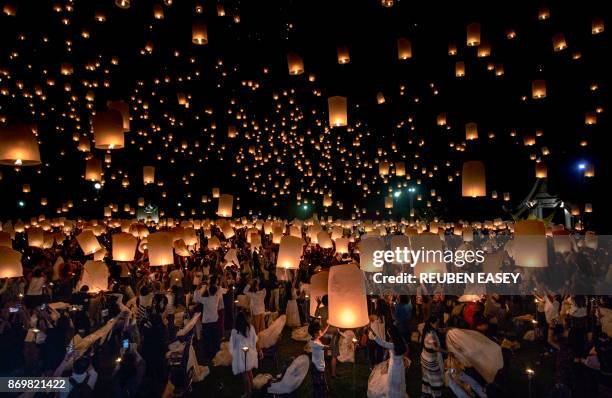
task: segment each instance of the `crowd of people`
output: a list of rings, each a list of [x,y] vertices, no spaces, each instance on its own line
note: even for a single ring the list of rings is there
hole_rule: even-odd
[[[73,233],[47,250],[29,247],[23,233],[15,236],[13,247],[21,252],[25,276],[0,281],[0,374],[4,376],[69,376],[69,391],[58,394],[62,397],[88,397],[109,393],[119,397],[160,396],[168,393],[168,380],[174,381],[168,358],[178,331],[199,313],[194,344],[199,362],[212,365],[224,342],[228,342],[232,372],[243,384],[246,397],[265,393],[289,371],[284,366],[279,375],[256,388],[254,371],[267,352],[257,338],[279,315],[284,315],[287,329],[305,328],[308,334],[309,372],[314,397],[330,397],[330,380],[338,377],[337,367],[346,331],[329,324],[328,295],[309,296],[310,277],[339,264],[360,263],[355,241],[351,243],[349,253],[340,254],[313,244],[306,244],[298,270],[277,270],[278,245],[260,230],[260,246],[249,245],[245,228],[237,228],[234,236],[227,240],[214,224],[207,235],[201,234],[201,245],[192,248],[186,256],[175,255],[174,264],[166,267],[149,267],[146,251],[137,251],[133,262],[116,262],[106,256],[109,274],[107,290],[92,293],[89,286],[79,284],[86,259]],[[405,397],[407,384],[419,381],[406,379],[406,367],[420,365],[422,397],[440,397],[447,388],[457,396],[504,397],[511,391],[509,375],[514,366],[513,359],[523,340],[533,342],[554,357],[554,380],[546,393],[556,397],[582,396],[587,390],[596,396],[598,390],[612,387],[612,342],[603,315],[612,304],[609,296],[564,295],[541,288],[540,294],[514,295],[487,294],[464,296],[444,294],[434,286],[424,286],[415,294],[368,295],[369,324],[352,332],[352,350],[365,350],[368,366],[386,378],[380,395],[368,390],[374,396]],[[461,361],[447,345],[445,335],[453,328],[476,331],[501,348],[503,362],[492,377],[484,376],[477,367]],[[605,278],[611,260],[605,248],[576,247],[572,252],[552,256],[563,280],[580,283],[578,272],[591,278]],[[479,230],[471,245],[482,245],[494,238]],[[217,248],[207,248],[207,237],[216,236],[223,243]],[[97,238],[110,250],[110,231]],[[504,266],[512,268],[512,258],[504,255]],[[317,303],[314,315],[310,313],[311,301]],[[388,235],[400,233],[388,228]]]

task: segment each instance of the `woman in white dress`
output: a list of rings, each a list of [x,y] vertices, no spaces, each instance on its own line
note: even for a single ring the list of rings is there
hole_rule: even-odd
[[[232,370],[234,375],[242,374],[245,386],[245,397],[250,398],[252,394],[253,382],[253,378],[252,369],[258,367],[258,358],[264,356],[257,346],[257,335],[254,327],[248,321],[245,313],[241,311],[237,315],[235,323],[235,328],[232,330],[229,343],[230,351],[232,355]]]
[[[405,371],[404,356],[407,352],[407,348],[395,325],[392,325],[389,330],[391,342],[384,341],[382,336],[378,336],[375,331],[368,327],[368,331],[375,336],[375,342],[384,348],[389,349],[389,365],[387,375],[387,398],[406,398],[406,388]]]
[[[301,326],[301,323],[298,309],[297,300],[296,287],[287,282],[286,286],[287,298],[286,317],[287,315],[287,327],[297,327]]]

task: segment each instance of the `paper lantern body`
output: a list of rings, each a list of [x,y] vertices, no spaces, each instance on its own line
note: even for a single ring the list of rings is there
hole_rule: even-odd
[[[123,118],[120,112],[115,110],[98,112],[93,118],[93,127],[95,142],[95,148],[100,149],[120,149],[124,147],[124,137]]]
[[[378,272],[382,268],[374,266],[374,252],[376,251],[385,250],[385,245],[383,239],[377,236],[369,236],[359,241],[358,245],[360,257],[360,267],[362,271],[369,272]]]
[[[515,235],[513,245],[514,259],[517,266],[529,268],[548,267],[548,259],[546,233],[545,226],[543,222],[539,220],[522,220],[517,222],[514,227]]]
[[[503,366],[503,359],[501,347],[483,334],[475,330],[470,330],[454,328],[449,330],[446,337],[446,343],[449,351],[454,354],[465,367],[473,367],[488,383],[492,383],[497,373]]]
[[[85,179],[92,182],[97,181],[101,181],[102,169],[102,164],[100,160],[93,158],[87,159],[86,164]]]
[[[347,111],[347,98],[340,96],[333,96],[328,99],[329,123],[330,127],[340,127],[347,126],[348,122]]]
[[[397,45],[398,59],[401,60],[408,60],[406,59],[412,58],[412,46],[410,40],[409,40],[405,38],[399,38],[397,41]]]
[[[27,231],[28,245],[32,247],[42,248],[44,243],[44,232],[42,228],[36,227],[30,227]]]
[[[349,329],[361,327],[369,323],[366,294],[364,273],[354,264],[345,264],[331,267],[329,271],[328,286],[328,294],[329,314],[328,323],[339,328],[347,328]]]
[[[83,267],[83,271],[81,275],[81,279],[77,285],[78,290],[79,288],[85,285],[89,287],[89,293],[96,293],[108,290],[108,284],[109,272],[108,268],[104,262],[88,260]]]
[[[137,245],[137,239],[131,234],[123,232],[112,235],[112,256],[113,260],[118,261],[133,261]]]
[[[532,83],[532,98],[535,99],[542,99],[546,97],[546,84],[545,80],[534,80]]]
[[[108,101],[107,105],[109,109],[118,111],[122,117],[122,122],[123,130],[126,132],[130,130],[130,113],[129,106],[126,102],[122,101]]]
[[[192,43],[198,45],[205,45],[208,43],[208,39],[207,28],[203,20],[197,20],[192,23]]]
[[[167,232],[157,232],[150,234],[147,238],[147,244],[149,263],[150,266],[162,266],[169,265],[174,263],[173,248],[173,239],[171,234]]]
[[[467,38],[466,42],[467,46],[478,46],[480,43],[481,39],[481,35],[480,24],[476,23],[472,23],[467,26]]]
[[[10,233],[5,231],[0,231],[0,246],[9,247],[7,248],[12,248],[12,238]]]
[[[299,75],[303,73],[304,73],[304,64],[302,59],[298,54],[294,53],[289,53],[287,56],[288,68],[290,76],[291,75]]]
[[[349,253],[349,239],[347,238],[338,238],[335,240],[335,244],[336,252],[341,254],[345,254]]]
[[[277,261],[277,267],[281,268],[290,269],[298,269],[303,250],[303,240],[300,238],[292,236],[283,236],[281,239]]]
[[[221,217],[232,217],[233,203],[233,195],[223,194],[219,196],[218,208],[217,215]]]
[[[4,278],[8,278],[23,277],[23,269],[21,261],[22,254],[19,252],[8,247],[0,246],[0,279]]]
[[[479,161],[468,161],[463,164],[462,177],[462,196],[467,197],[481,197],[486,196],[486,181],[484,164]]]
[[[313,275],[310,280],[310,293],[309,291],[310,299],[310,316],[315,316],[317,305],[317,297],[322,297],[328,294],[328,285],[329,271],[322,271]]]
[[[155,167],[153,166],[143,166],[143,185],[152,184],[155,182]]]
[[[209,239],[208,238],[207,247],[210,250],[216,250],[220,247],[220,243],[219,239],[215,236],[214,236]]]
[[[326,231],[322,231],[318,232],[317,237],[318,245],[323,249],[328,249],[333,248],[333,243],[328,234]]]
[[[0,127],[0,165],[23,166],[30,166],[37,165],[41,163],[39,147],[36,137],[29,126],[24,124],[14,124],[4,127]]]
[[[85,256],[93,254],[98,251],[102,248],[92,230],[86,229],[80,234],[76,238],[76,239],[83,252]]]

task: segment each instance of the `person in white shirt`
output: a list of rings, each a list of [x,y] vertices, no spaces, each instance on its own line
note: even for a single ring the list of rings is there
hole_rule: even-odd
[[[219,307],[222,300],[222,296],[220,290],[214,285],[210,286],[204,285],[202,289],[198,290],[194,293],[194,301],[203,304],[202,315],[202,339],[204,347],[204,353],[205,357],[212,359],[219,349],[220,343],[219,329],[217,324]]]
[[[27,308],[35,308],[43,303],[43,296],[46,280],[45,276],[40,269],[35,269],[29,282],[28,287],[26,293],[26,300],[25,300]]]
[[[382,361],[384,356],[384,348],[375,341],[377,335],[383,340],[385,340],[386,331],[385,327],[384,314],[382,311],[382,307],[377,304],[376,311],[370,315],[370,322],[369,326],[372,331],[368,333],[368,350],[371,366],[373,367]]]
[[[249,284],[247,284],[243,292],[250,298],[250,307],[252,323],[257,333],[265,329],[265,304],[266,290],[262,288],[260,289],[259,281],[255,279]]]
[[[258,367],[258,358],[262,358],[263,354],[257,346],[257,334],[253,326],[249,324],[245,312],[239,312],[236,318],[235,327],[231,333],[229,345],[232,356],[232,371],[234,375],[242,374],[245,385],[245,397],[251,397],[253,384],[253,380],[252,369]]]
[[[324,398],[328,396],[329,391],[325,375],[325,360],[324,358],[326,346],[321,342],[320,338],[325,335],[328,327],[327,325],[322,331],[319,321],[313,321],[308,328],[309,335],[312,337],[309,343],[311,350],[311,376],[313,384],[313,397],[318,398]]]

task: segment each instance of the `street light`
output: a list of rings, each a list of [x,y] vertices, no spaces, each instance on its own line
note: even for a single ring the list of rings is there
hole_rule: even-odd
[[[401,196],[401,191],[395,191],[394,193],[394,197],[397,198]]]

